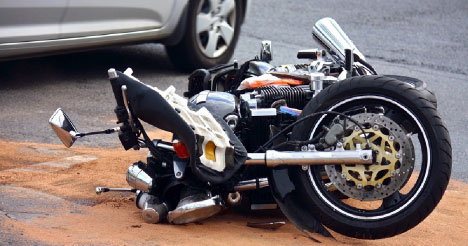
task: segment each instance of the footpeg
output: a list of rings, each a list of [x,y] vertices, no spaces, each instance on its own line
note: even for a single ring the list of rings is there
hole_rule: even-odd
[[[135,193],[137,190],[133,188],[119,188],[101,187],[96,187],[95,190],[97,195],[99,195],[104,192],[116,191],[117,192],[131,192]]]
[[[175,224],[184,224],[199,221],[213,216],[221,211],[223,207],[221,200],[219,196],[211,197],[205,194],[195,194],[186,197],[180,200],[177,206],[174,210],[169,212],[168,217],[167,216],[169,222]]]

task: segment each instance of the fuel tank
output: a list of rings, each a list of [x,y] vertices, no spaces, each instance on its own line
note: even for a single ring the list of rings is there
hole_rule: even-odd
[[[201,107],[206,107],[210,113],[219,117],[225,120],[228,115],[238,115],[238,98],[233,95],[229,93],[223,92],[218,92],[205,90],[197,94],[190,98],[190,103],[197,105]]]

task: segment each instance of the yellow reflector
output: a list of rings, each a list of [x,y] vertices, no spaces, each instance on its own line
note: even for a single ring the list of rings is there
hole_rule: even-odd
[[[206,159],[210,160],[215,162],[216,161],[215,152],[216,148],[215,144],[211,141],[209,141],[205,146],[205,155]]]

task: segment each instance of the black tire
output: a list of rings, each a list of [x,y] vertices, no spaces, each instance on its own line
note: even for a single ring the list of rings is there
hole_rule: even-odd
[[[166,46],[166,50],[173,64],[178,68],[185,71],[191,71],[200,68],[209,68],[219,64],[227,63],[230,59],[234,51],[239,35],[243,17],[242,4],[240,0],[235,0],[235,20],[233,37],[226,50],[220,55],[216,57],[210,57],[204,54],[198,43],[196,29],[198,11],[200,7],[206,0],[191,0],[188,5],[187,22],[184,36],[179,44],[172,46]]]
[[[364,76],[347,79],[332,85],[321,92],[306,105],[302,113],[301,118],[315,112],[330,110],[339,111],[355,104],[370,102],[396,108],[401,106],[410,111],[401,111],[413,115],[420,123],[416,128],[421,131],[417,133],[419,140],[423,139],[421,146],[422,152],[422,163],[419,175],[415,176],[416,181],[413,188],[402,198],[394,200],[395,204],[392,203],[392,195],[383,199],[383,203],[390,202],[384,206],[375,210],[357,209],[340,202],[341,199],[335,199],[330,191],[323,187],[319,176],[320,166],[313,166],[306,172],[298,168],[289,168],[289,174],[309,211],[326,226],[337,232],[351,237],[367,239],[376,239],[390,237],[404,232],[414,227],[429,215],[441,199],[448,184],[451,172],[452,152],[449,134],[445,125],[432,102],[428,100],[420,90],[391,78],[379,76]],[[307,140],[311,134],[313,127],[327,122],[327,116],[324,118],[316,117],[298,124],[293,130],[292,139]]]

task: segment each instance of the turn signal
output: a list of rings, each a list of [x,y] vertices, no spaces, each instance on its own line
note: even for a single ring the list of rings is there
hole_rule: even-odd
[[[188,150],[182,141],[180,141],[176,139],[177,140],[174,140],[172,144],[175,151],[178,157],[182,159],[186,159],[190,157],[189,151]]]

